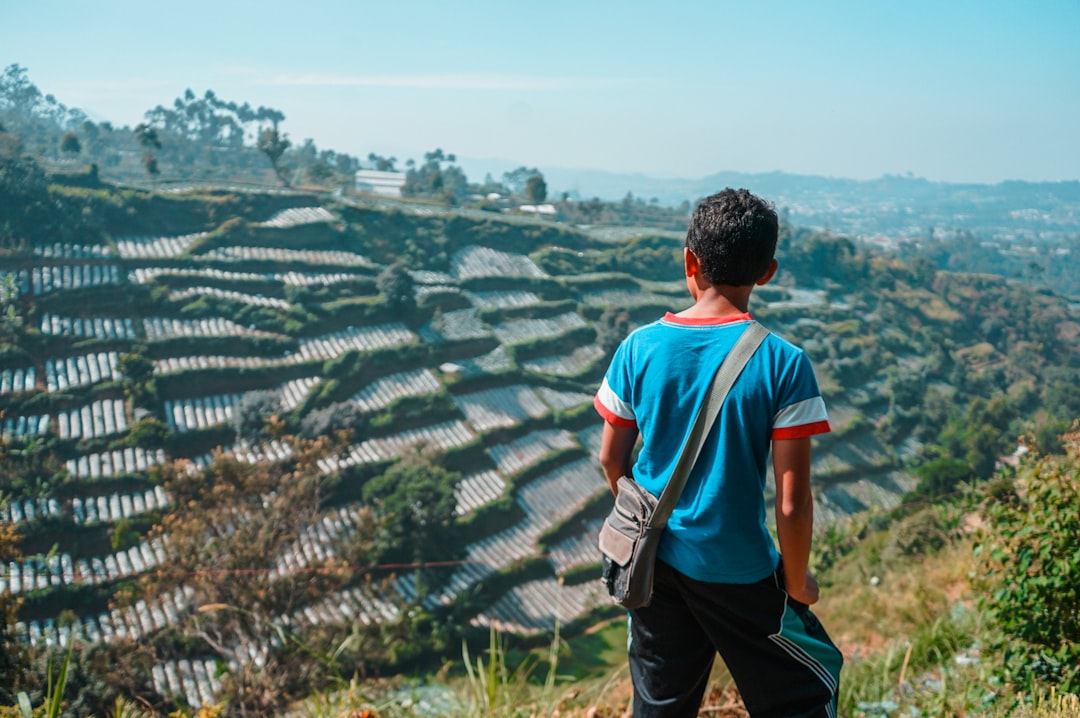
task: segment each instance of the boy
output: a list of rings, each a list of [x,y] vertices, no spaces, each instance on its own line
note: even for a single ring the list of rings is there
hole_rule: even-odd
[[[630,613],[628,649],[636,718],[696,716],[717,650],[727,664],[751,716],[783,718],[835,716],[841,656],[807,606],[818,600],[818,585],[807,569],[812,536],[813,510],[810,488],[810,436],[829,431],[826,411],[809,361],[800,349],[770,334],[735,382],[693,468],[660,542],[652,604]],[[630,475],[655,496],[659,496],[676,463],[694,417],[721,363],[751,319],[747,306],[753,289],[774,277],[778,221],[773,207],[747,191],[727,189],[702,201],[693,214],[684,251],[686,283],[695,304],[632,332],[617,350],[593,404],[605,420],[599,461],[614,492],[619,476]],[[779,554],[767,529],[764,490],[770,442],[776,483],[775,509]],[[643,442],[636,463],[631,466],[632,452],[640,432]]]

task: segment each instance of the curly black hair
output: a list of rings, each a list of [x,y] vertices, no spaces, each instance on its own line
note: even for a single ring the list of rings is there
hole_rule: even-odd
[[[767,272],[775,252],[778,235],[778,218],[772,204],[754,195],[747,190],[728,188],[701,201],[693,213],[685,244],[699,260],[703,277],[713,285],[728,285],[743,286],[753,284]]]

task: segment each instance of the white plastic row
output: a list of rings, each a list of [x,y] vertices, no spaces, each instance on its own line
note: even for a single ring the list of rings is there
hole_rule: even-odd
[[[423,339],[430,343],[488,337],[492,335],[492,329],[480,318],[476,308],[466,308],[446,312],[434,319],[419,332]]]
[[[499,630],[520,635],[531,635],[551,630],[557,625],[563,625],[582,616],[590,610],[610,603],[597,581],[569,585],[565,585],[555,578],[544,578],[515,586],[493,605],[472,619],[471,624],[480,627],[493,626]]]
[[[218,663],[213,659],[181,659],[157,664],[152,667],[152,675],[155,690],[162,696],[180,698],[191,708],[197,711],[202,707],[215,704],[223,683],[218,675]]]
[[[328,285],[351,281],[361,277],[362,275],[342,273],[322,274],[303,273],[292,271],[291,272],[279,273],[272,275],[274,279],[282,282],[287,285],[303,286]]]
[[[61,412],[58,416],[59,435],[61,439],[70,439],[74,440],[104,437],[119,433],[124,433],[129,429],[123,400],[97,400],[91,404],[69,412]]]
[[[104,340],[123,339],[136,339],[135,325],[131,318],[73,317],[64,317],[48,314],[42,315],[41,330],[43,334],[54,335],[65,335],[83,338],[96,338]]]
[[[428,270],[414,270],[408,270],[410,275],[416,284],[426,285],[452,285],[455,281],[454,277],[444,273]],[[447,286],[442,287],[443,290],[452,288]]]
[[[294,410],[300,405],[315,386],[321,381],[321,377],[315,376],[313,377],[307,377],[291,380],[282,385],[279,390],[281,397],[282,409],[287,412]]]
[[[315,563],[324,561],[338,555],[337,546],[342,540],[354,534],[360,526],[363,520],[358,505],[353,507],[330,510],[301,532],[296,542],[284,549],[275,566],[270,573],[271,580],[299,571]]]
[[[537,550],[537,542],[545,527],[527,519],[516,525],[485,537],[469,546],[465,560],[460,567],[453,572],[444,586],[437,592],[430,593],[423,603],[429,609],[449,604],[475,584],[498,570],[504,569],[516,562],[535,554]]]
[[[286,362],[282,359],[270,359],[263,357],[241,356],[213,356],[197,355],[185,357],[172,357],[154,361],[154,373],[159,375],[191,370],[228,367],[250,368],[265,367]]]
[[[210,260],[235,261],[253,261],[294,262],[321,265],[374,267],[367,258],[352,252],[333,250],[297,250],[272,247],[240,246],[228,246],[214,249],[200,256]]]
[[[113,253],[108,246],[100,245],[85,245],[57,242],[49,245],[35,247],[33,254],[37,257],[67,259],[99,259],[111,257]]]
[[[128,494],[113,494],[109,496],[88,497],[84,499],[76,497],[71,500],[72,515],[76,524],[92,524],[98,522],[114,522],[124,519],[129,519],[156,510],[168,508],[171,503],[170,498],[161,486],[155,486],[145,491]]]
[[[67,460],[66,467],[69,475],[81,478],[99,479],[126,474],[145,473],[150,467],[164,463],[165,459],[164,449],[148,451],[139,447],[127,447],[122,450],[86,455]]]
[[[299,626],[313,626],[335,624],[353,625],[357,623],[368,625],[391,622],[398,618],[399,610],[395,605],[371,593],[370,589],[356,587],[331,595],[319,603],[310,605],[296,612],[288,623]]]
[[[30,522],[42,517],[55,517],[61,515],[61,507],[59,502],[56,498],[40,499],[32,499],[14,500],[5,505],[0,505],[0,523],[6,523],[19,524],[25,522]]]
[[[578,432],[577,435],[578,439],[592,457],[598,457],[601,446],[603,428],[601,422],[597,422],[592,425]]]
[[[128,274],[129,281],[138,284],[150,283],[160,276],[193,277],[206,278],[224,281],[255,281],[264,282],[270,280],[272,275],[246,272],[232,272],[214,268],[168,267],[141,267],[131,270]]]
[[[219,289],[215,287],[200,286],[171,291],[168,296],[169,301],[182,301],[198,296],[211,296],[247,304],[257,306],[262,306],[283,309],[288,309],[290,305],[285,300],[276,298],[250,294],[236,291]]]
[[[311,339],[302,340],[296,356],[301,360],[330,359],[350,350],[368,351],[405,344],[413,341],[417,336],[403,324],[395,323],[366,327],[350,327],[344,330]]]
[[[468,421],[477,431],[482,432],[516,425],[529,418],[540,418],[550,412],[549,408],[531,387],[524,385],[516,385],[485,390],[453,398],[455,402]]]
[[[259,226],[282,228],[310,223],[333,221],[334,215],[322,207],[297,207],[279,211],[268,220],[259,224]]]
[[[389,375],[376,380],[354,395],[351,400],[364,412],[376,411],[387,406],[397,399],[407,396],[417,396],[441,391],[442,385],[429,368]]]
[[[449,374],[460,374],[464,376],[474,376],[504,372],[512,369],[513,364],[508,353],[504,347],[500,345],[490,352],[474,358],[445,363],[439,366],[440,371]]]
[[[516,501],[533,523],[552,525],[569,517],[581,509],[592,497],[610,489],[600,473],[598,464],[593,458],[582,458],[535,480],[521,488]]]
[[[115,265],[92,264],[94,265],[67,265],[36,267],[32,269],[33,292],[39,296],[61,290],[86,288],[117,284],[122,280],[119,268]]]
[[[235,445],[224,453],[230,453],[240,462],[252,464],[263,462],[276,462],[285,460],[293,456],[293,449],[289,445],[275,439],[253,447],[244,442]],[[210,465],[216,456],[213,452],[191,459],[194,466],[200,469],[204,469]]]
[[[5,439],[29,437],[46,434],[49,428],[50,417],[46,415],[32,416],[4,417],[2,425],[2,435]]]
[[[506,322],[495,327],[493,331],[500,342],[506,344],[513,344],[538,339],[558,336],[576,328],[583,327],[587,325],[584,319],[576,313],[570,312],[553,317],[535,319],[523,319]]]
[[[120,379],[119,352],[103,352],[54,360],[46,360],[45,367],[46,388],[50,392],[63,391],[70,388]]]
[[[549,551],[548,557],[552,564],[557,575],[561,575],[574,568],[599,563],[600,556],[597,544],[597,537],[603,522],[599,519],[594,519],[585,523],[582,533],[567,538],[552,546]]]
[[[427,285],[415,284],[413,290],[415,299],[419,302],[430,296],[440,294],[459,294],[463,295],[463,293],[458,287],[445,285]]]
[[[640,289],[636,290],[622,289],[605,289],[604,290],[590,291],[582,294],[583,303],[595,306],[626,308],[646,304],[658,304],[663,305],[671,303],[671,299],[662,297]]]
[[[517,561],[537,554],[540,534],[573,515],[598,492],[609,490],[593,459],[582,459],[540,477],[518,491],[516,502],[525,512],[525,520],[516,525],[493,534],[469,546],[467,562],[452,574],[440,592],[432,593],[423,603],[430,608],[448,605],[462,592],[491,573],[508,567]]]
[[[535,389],[543,401],[554,410],[561,411],[576,408],[584,404],[592,403],[593,395],[580,392],[564,391],[555,390],[550,388],[541,386]]]
[[[580,374],[590,367],[603,357],[604,353],[599,346],[591,344],[576,348],[570,355],[558,355],[532,359],[524,361],[522,365],[524,369],[539,373],[557,376],[571,376]]]
[[[451,603],[462,592],[492,573],[505,568],[517,561],[537,554],[539,536],[557,523],[570,517],[598,492],[607,490],[607,486],[600,474],[595,461],[591,459],[582,459],[536,479],[518,492],[516,503],[525,511],[526,519],[516,525],[480,540],[468,548],[466,562],[453,573],[440,591],[429,596],[424,604],[430,608]]]
[[[179,433],[203,429],[229,422],[232,418],[235,405],[241,400],[243,394],[231,394],[178,400],[165,402],[164,410],[169,429]]]
[[[566,430],[547,429],[533,432],[509,443],[495,445],[488,449],[489,454],[501,473],[508,476],[513,475],[537,463],[546,456],[554,452],[564,450],[578,446],[575,436]]]
[[[387,437],[372,439],[351,446],[347,455],[342,457],[330,457],[319,461],[320,468],[327,473],[333,473],[345,467],[388,460],[402,456],[414,447],[429,447],[445,451],[468,443],[476,439],[475,434],[462,422],[457,420],[431,426],[414,429]]]
[[[494,276],[509,276],[542,278],[548,276],[528,257],[524,255],[504,252],[483,246],[469,246],[455,252],[450,258],[451,272],[453,276],[459,279]]]
[[[243,394],[231,394],[178,400],[165,402],[165,413],[169,428],[180,433],[200,429],[204,429],[231,421],[236,404],[242,399]],[[299,378],[288,382],[278,388],[281,398],[281,406],[284,411],[291,411],[301,404],[311,389],[321,381],[321,376]]]
[[[36,371],[34,367],[30,367],[25,369],[6,369],[0,372],[0,394],[5,394],[34,391],[36,384]]]
[[[467,514],[499,498],[503,493],[506,487],[506,482],[498,472],[489,470],[463,478],[455,491],[456,504],[454,515],[459,517]]]
[[[73,560],[69,553],[54,554],[43,560],[29,557],[20,563],[9,560],[5,580],[7,587],[0,585],[0,593],[6,590],[13,594],[23,593],[35,590],[45,590],[52,586],[79,584],[98,584],[116,580],[147,571],[168,560],[163,544],[159,539],[149,542],[142,542],[125,551],[121,551],[99,558]]]
[[[93,644],[127,638],[136,641],[166,627],[178,623],[180,615],[186,611],[193,594],[190,588],[184,587],[151,603],[140,600],[132,606],[122,609],[115,608],[96,617],[75,618],[70,624],[58,625],[52,618],[42,621],[20,622],[16,624],[16,634],[21,642],[33,646],[66,646],[68,641],[74,638]]]
[[[172,237],[127,237],[117,240],[116,244],[119,255],[124,258],[174,258],[184,253],[199,239],[206,236],[206,232]]]
[[[254,330],[250,330],[243,326],[223,317],[217,317],[205,319],[192,319],[188,320],[163,317],[148,317],[143,319],[143,325],[146,337],[150,341],[178,337],[205,337],[251,335],[261,333]]]
[[[542,301],[540,297],[531,291],[496,291],[470,292],[466,291],[465,295],[476,308],[514,308],[532,306],[538,304]]]

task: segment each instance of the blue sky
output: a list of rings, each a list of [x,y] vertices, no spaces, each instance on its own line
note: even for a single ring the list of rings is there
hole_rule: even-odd
[[[38,87],[100,119],[133,126],[155,104],[169,104],[187,88],[284,110],[289,137],[365,157],[369,152],[417,158],[436,145],[472,163],[585,168],[692,179],[720,171],[785,172],[857,178],[909,173],[937,181],[1080,180],[1080,0],[995,1],[849,0],[666,2],[411,2],[401,1],[215,2],[0,0],[0,65],[22,64]]]

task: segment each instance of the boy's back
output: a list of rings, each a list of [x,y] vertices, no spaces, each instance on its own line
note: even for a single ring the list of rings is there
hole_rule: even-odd
[[[813,371],[802,350],[771,334],[749,361],[728,396],[672,514],[659,549],[660,558],[684,574],[701,581],[739,583],[754,582],[772,573],[779,558],[766,527],[765,487],[766,465],[771,439],[808,436],[828,429],[827,417]],[[617,351],[595,401],[599,413],[610,423],[635,424],[644,439],[633,470],[635,481],[658,497],[674,469],[696,413],[721,363],[752,319],[749,314],[705,320],[689,320],[670,314],[632,333]]]
[[[834,716],[842,657],[807,606],[817,600],[817,585],[807,569],[813,525],[813,505],[810,490],[810,436],[830,430],[811,364],[801,350],[771,334],[759,348],[733,386],[706,441],[661,539],[651,605],[630,612],[628,649],[636,718],[696,716],[716,653],[720,651],[752,715],[785,718]],[[655,497],[663,491],[715,372],[750,321],[749,298],[755,286],[769,282],[776,271],[777,216],[769,205],[745,190],[726,190],[703,201],[694,212],[684,252],[686,280],[694,305],[633,332],[618,349],[593,403],[605,420],[599,460],[614,492],[620,476],[631,475]],[[776,480],[776,522],[782,562],[766,525],[764,486],[770,443]],[[640,433],[643,445],[634,463],[634,448]]]

